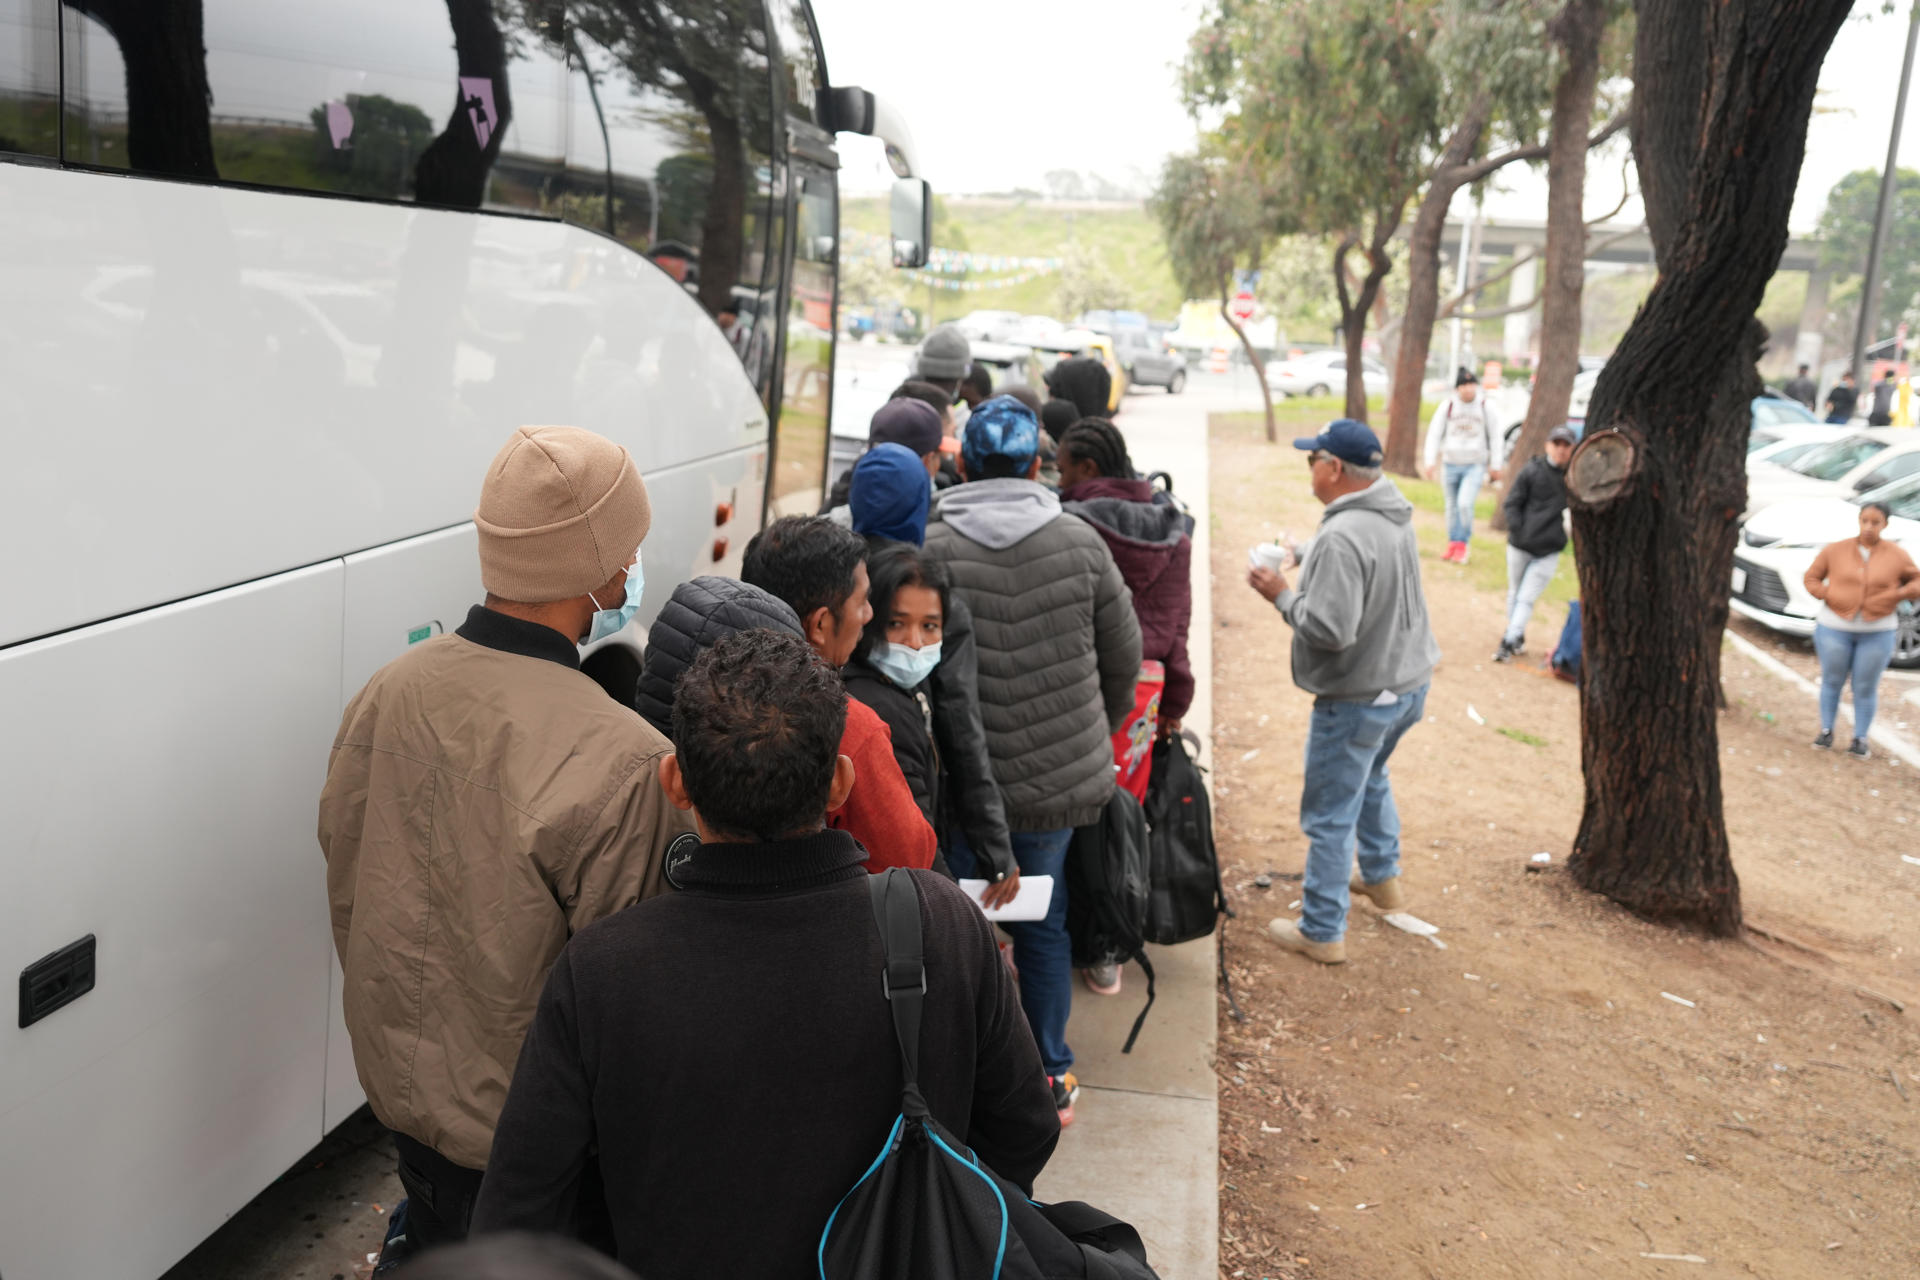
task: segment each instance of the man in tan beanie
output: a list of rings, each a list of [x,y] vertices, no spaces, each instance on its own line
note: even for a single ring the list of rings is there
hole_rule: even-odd
[[[626,449],[592,432],[572,427],[524,427],[517,431],[490,465],[475,514],[485,598],[453,635],[420,642],[377,673],[346,708],[318,809],[336,947],[344,970],[343,1000],[357,1071],[375,1115],[394,1132],[407,1203],[389,1230],[394,1256],[464,1236],[519,1050],[549,968],[572,933],[663,889],[666,846],[692,826],[661,790],[658,765],[671,745],[632,709],[611,699],[581,670],[577,642],[620,630],[640,602],[638,549],[651,521],[646,489]]]

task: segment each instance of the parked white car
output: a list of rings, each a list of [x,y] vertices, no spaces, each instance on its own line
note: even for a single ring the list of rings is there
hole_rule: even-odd
[[[1268,388],[1276,394],[1290,396],[1344,395],[1347,384],[1347,363],[1344,351],[1328,350],[1308,353],[1296,358],[1270,363],[1266,369]],[[1389,375],[1383,365],[1370,357],[1363,357],[1362,377],[1366,393],[1383,395],[1388,391]]]
[[[1847,500],[1833,497],[1791,499],[1773,505],[1745,523],[1736,548],[1730,604],[1734,610],[1788,635],[1811,636],[1820,604],[1805,590],[1804,576],[1823,546],[1857,534],[1861,506],[1868,501],[1885,501],[1892,513],[1884,535],[1920,559],[1920,473],[1891,484]],[[1909,605],[1903,605],[1893,664],[1904,667],[1920,667],[1920,615]]]
[[[1818,448],[1847,434],[1849,429],[1837,425],[1811,424],[1812,425],[1755,429],[1750,436],[1746,466],[1750,474],[1765,464],[1784,468]]]
[[[1771,506],[1795,498],[1849,498],[1920,472],[1920,430],[1909,428],[1871,428],[1851,430],[1844,436],[1797,458],[1788,466],[1760,462],[1749,468],[1747,518]]]

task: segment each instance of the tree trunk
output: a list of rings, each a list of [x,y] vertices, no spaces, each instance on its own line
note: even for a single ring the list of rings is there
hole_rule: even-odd
[[[484,200],[493,163],[499,153],[512,112],[507,72],[508,50],[499,29],[490,0],[447,0],[456,54],[457,74],[461,79],[485,79],[490,83],[493,102],[492,119],[481,124],[477,115],[485,109],[471,101],[463,86],[457,86],[454,105],[445,128],[423,152],[416,163],[414,198],[417,203],[476,210]]]
[[[1240,340],[1254,373],[1262,395],[1265,427],[1265,438],[1270,443],[1276,443],[1278,439],[1274,407],[1264,365],[1244,328],[1231,314],[1229,308],[1230,293],[1222,291],[1219,314]]]
[[[1400,224],[1405,201],[1391,211],[1382,210],[1375,213],[1373,232],[1365,251],[1370,265],[1357,294],[1350,289],[1346,276],[1345,261],[1347,254],[1359,246],[1357,233],[1344,238],[1335,252],[1334,268],[1342,314],[1342,334],[1346,366],[1345,416],[1361,423],[1367,422],[1367,408],[1362,349],[1368,314],[1391,267],[1391,260],[1384,251]]]
[[[1414,476],[1419,455],[1420,409],[1424,379],[1439,302],[1440,255],[1449,203],[1461,184],[1459,170],[1474,155],[1487,122],[1488,100],[1484,95],[1473,102],[1449,141],[1420,204],[1410,233],[1408,260],[1408,296],[1389,395],[1387,434],[1384,447],[1386,469],[1402,475]]]
[[[127,156],[131,168],[146,173],[205,179],[218,177],[210,126],[211,94],[207,72],[201,0],[68,0],[70,6],[96,19],[115,37],[124,65],[128,123]]]
[[[1587,438],[1568,473],[1584,608],[1585,640],[1582,733],[1585,808],[1568,867],[1575,881],[1645,916],[1694,923],[1723,936],[1740,930],[1740,899],[1723,817],[1715,702],[1736,524],[1744,506],[1745,444],[1764,331],[1753,316],[1784,247],[1818,71],[1851,0],[1639,0],[1635,55],[1634,148],[1659,270],[1659,279],[1596,386]]]
[[[1599,79],[1600,42],[1605,31],[1607,0],[1570,0],[1549,28],[1566,61],[1555,89],[1548,146],[1548,214],[1544,262],[1540,349],[1527,416],[1507,467],[1507,475],[1543,451],[1547,432],[1566,421],[1578,366],[1587,235],[1584,219],[1584,191],[1590,127]],[[1496,507],[1495,529],[1505,530],[1504,506]]]

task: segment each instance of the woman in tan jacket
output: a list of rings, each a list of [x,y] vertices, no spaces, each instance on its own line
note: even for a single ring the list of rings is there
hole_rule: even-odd
[[[1822,672],[1820,703],[1822,730],[1812,745],[1830,749],[1843,685],[1852,680],[1854,733],[1848,754],[1860,759],[1870,758],[1867,738],[1876,709],[1878,684],[1893,655],[1898,627],[1896,610],[1901,602],[1920,600],[1920,568],[1903,548],[1882,538],[1890,516],[1887,505],[1875,502],[1861,507],[1859,536],[1834,542],[1821,551],[1805,574],[1805,589],[1823,604],[1816,621],[1814,641]]]

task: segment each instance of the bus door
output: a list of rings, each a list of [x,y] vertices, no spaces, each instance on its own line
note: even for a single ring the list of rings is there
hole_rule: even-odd
[[[789,166],[787,222],[792,234],[786,264],[783,365],[769,506],[769,517],[816,512],[824,498],[836,319],[838,208],[836,173],[828,164],[795,156]]]

